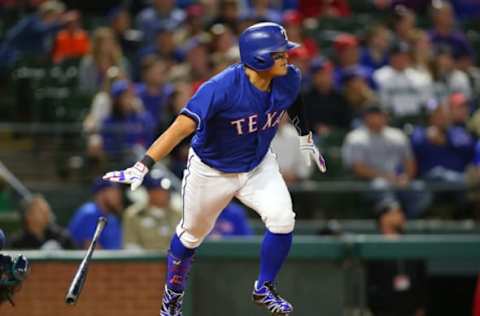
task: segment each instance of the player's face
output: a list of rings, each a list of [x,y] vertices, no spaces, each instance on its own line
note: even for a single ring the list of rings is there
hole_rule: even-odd
[[[288,64],[288,53],[286,52],[278,52],[276,53],[272,53],[272,57],[274,61],[274,63],[273,67],[269,71],[271,76],[274,77],[286,75],[288,70],[287,68]]]

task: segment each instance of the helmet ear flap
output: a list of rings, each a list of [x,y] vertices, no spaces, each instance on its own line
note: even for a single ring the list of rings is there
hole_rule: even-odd
[[[254,56],[254,58],[257,64],[257,66],[259,69],[260,70],[266,70],[273,66],[273,58],[272,60],[268,53],[268,55],[263,54],[261,55]]]

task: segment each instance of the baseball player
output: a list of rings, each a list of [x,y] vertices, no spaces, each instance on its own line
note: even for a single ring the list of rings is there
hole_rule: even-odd
[[[294,66],[288,64],[288,50],[300,46],[289,41],[283,27],[274,23],[258,23],[248,28],[240,35],[239,42],[241,63],[232,65],[203,84],[183,109],[173,123],[151,146],[142,160],[126,170],[109,172],[103,177],[111,181],[131,184],[132,191],[138,187],[156,162],[164,157],[183,139],[194,132],[186,170],[184,174],[182,192],[184,205],[183,216],[171,241],[167,267],[167,278],[160,316],[180,316],[186,280],[195,250],[209,233],[222,209],[235,197],[254,210],[260,215],[267,228],[262,245],[260,259],[260,272],[252,293],[254,302],[265,307],[274,315],[288,315],[293,309],[292,305],[277,294],[274,285],[276,277],[290,249],[295,219],[290,196],[270,146],[282,117],[287,113],[300,135],[300,149],[304,154],[308,165],[313,160],[322,172],[326,171],[325,161],[314,144],[303,114],[303,103],[299,93],[301,76],[300,71]]]

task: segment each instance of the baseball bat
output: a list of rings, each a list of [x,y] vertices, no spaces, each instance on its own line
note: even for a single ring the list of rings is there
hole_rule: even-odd
[[[73,279],[71,283],[65,298],[65,303],[70,305],[74,305],[78,299],[86,279],[88,270],[89,263],[90,261],[97,242],[100,235],[107,223],[107,219],[104,217],[100,217],[97,222],[97,224],[95,232],[86,254],[79,266]]]
[[[31,200],[33,196],[31,192],[20,182],[12,172],[10,172],[8,168],[0,161],[0,176],[27,202]]]

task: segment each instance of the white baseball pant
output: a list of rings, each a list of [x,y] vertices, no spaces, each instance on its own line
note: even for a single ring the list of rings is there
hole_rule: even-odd
[[[249,172],[241,173],[225,173],[204,164],[191,148],[182,184],[183,208],[183,217],[176,230],[182,244],[189,248],[197,248],[212,229],[219,215],[232,199],[236,197],[246,205],[254,210],[260,215],[268,230],[274,233],[290,233],[294,230],[295,217],[289,192],[279,169],[275,155],[270,150],[259,165]]]

